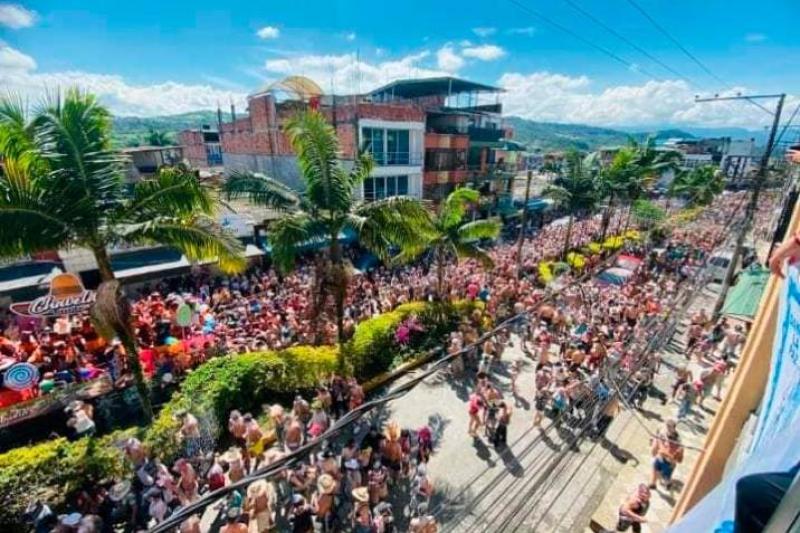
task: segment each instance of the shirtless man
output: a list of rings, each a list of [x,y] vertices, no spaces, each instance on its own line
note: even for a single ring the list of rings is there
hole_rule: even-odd
[[[285,436],[285,440],[284,442],[287,452],[291,453],[300,447],[303,442],[303,435],[304,433],[302,424],[296,417],[292,416],[287,426]]]
[[[182,423],[179,433],[179,438],[185,443],[187,456],[191,458],[199,454],[202,450],[202,441],[199,428],[199,424],[197,418],[187,411],[177,411],[176,416]]]
[[[250,459],[247,450],[246,436],[247,430],[247,425],[243,417],[239,411],[233,410],[230,414],[228,424],[228,429],[232,436],[236,445],[241,448],[243,455],[244,453],[245,467],[248,472],[250,469]]]

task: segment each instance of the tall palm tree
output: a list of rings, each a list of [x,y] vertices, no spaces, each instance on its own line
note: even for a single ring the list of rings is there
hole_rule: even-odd
[[[424,240],[414,246],[409,246],[394,259],[399,262],[412,260],[426,252],[430,252],[436,265],[437,275],[437,294],[440,300],[444,301],[444,278],[447,261],[453,259],[474,258],[486,269],[492,268],[494,264],[488,253],[480,247],[480,239],[497,238],[501,229],[501,223],[496,219],[482,219],[464,223],[463,220],[469,205],[478,203],[480,195],[477,190],[466,188],[458,188],[449,194],[431,217],[430,224],[433,230],[426,234]]]
[[[272,246],[272,254],[277,266],[284,271],[292,269],[302,246],[310,242],[328,242],[328,257],[330,264],[322,269],[323,282],[317,284],[317,295],[324,301],[326,286],[331,288],[335,302],[339,342],[344,340],[344,307],[349,273],[339,236],[346,230],[352,231],[362,245],[382,260],[389,259],[392,246],[403,248],[416,243],[424,235],[428,221],[427,213],[419,201],[406,197],[393,197],[367,203],[359,202],[354,193],[373,168],[373,162],[368,153],[362,153],[356,158],[351,169],[346,169],[338,159],[339,145],[335,130],[318,111],[306,111],[287,122],[285,130],[297,157],[305,189],[301,195],[276,180],[259,174],[239,173],[232,175],[224,186],[228,199],[246,198],[253,202],[285,213],[269,227],[269,239]]]
[[[550,198],[566,209],[569,217],[562,255],[565,257],[569,251],[571,236],[575,214],[581,211],[592,211],[597,205],[600,199],[595,160],[596,154],[591,154],[584,158],[576,151],[571,151],[566,154],[565,162],[566,168],[564,173],[555,178],[552,185],[545,188],[542,194]]]
[[[668,192],[671,196],[685,197],[687,200],[687,206],[691,207],[696,206],[704,206],[710,204],[716,196],[724,190],[724,178],[722,173],[716,167],[709,165],[705,165],[677,174],[675,178],[670,185]]]
[[[199,183],[195,174],[184,168],[165,168],[155,177],[137,182],[130,191],[124,180],[126,160],[111,150],[111,115],[92,95],[71,88],[65,95],[52,97],[31,117],[17,98],[0,99],[0,144],[4,150],[4,170],[0,181],[0,257],[14,257],[41,251],[79,247],[87,249],[94,257],[102,281],[94,314],[103,330],[111,330],[123,344],[146,417],[152,416],[148,390],[142,374],[133,331],[129,319],[130,310],[115,278],[108,249],[115,244],[161,244],[179,249],[191,260],[218,259],[222,270],[239,271],[245,266],[242,246],[235,237],[224,232],[214,219],[216,205],[210,192]]]
[[[630,148],[621,148],[614,156],[610,164],[600,169],[598,176],[598,193],[601,199],[605,200],[605,207],[603,211],[601,222],[601,241],[605,240],[611,220],[618,202],[625,199],[628,195],[628,191],[634,170],[632,162],[634,155]]]

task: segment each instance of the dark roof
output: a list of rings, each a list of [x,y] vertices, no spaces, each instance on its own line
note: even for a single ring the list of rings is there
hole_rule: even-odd
[[[397,97],[412,98],[444,94],[454,94],[468,92],[487,92],[492,93],[505,92],[500,88],[452,77],[436,77],[430,78],[399,80],[392,82],[373,91],[369,94],[375,94],[389,92]]]

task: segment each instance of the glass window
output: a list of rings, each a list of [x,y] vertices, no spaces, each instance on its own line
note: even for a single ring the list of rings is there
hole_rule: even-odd
[[[376,128],[363,128],[363,141],[364,149],[372,154],[373,158],[377,164],[384,164],[385,160],[384,149],[384,130]]]
[[[404,176],[397,176],[397,196],[403,196],[408,195],[408,176],[402,175]]]
[[[388,129],[386,132],[386,142],[387,164],[406,165],[409,163],[409,130],[396,130]]]
[[[374,178],[366,178],[364,181],[364,200],[374,200]]]
[[[375,188],[374,199],[378,200],[385,198],[385,183],[384,179],[379,177],[374,180],[375,184]]]
[[[386,197],[391,197],[396,196],[397,192],[396,191],[396,180],[395,176],[387,176],[386,179]]]

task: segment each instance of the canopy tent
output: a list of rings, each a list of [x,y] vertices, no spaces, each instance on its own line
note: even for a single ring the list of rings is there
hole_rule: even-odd
[[[769,270],[756,264],[754,264],[740,273],[737,283],[730,291],[727,296],[721,314],[743,320],[751,321],[757,312],[760,301],[770,275]]]
[[[597,277],[597,281],[601,283],[617,285],[619,286],[624,284],[633,274],[633,272],[624,268],[616,267],[612,267],[600,273]]]

